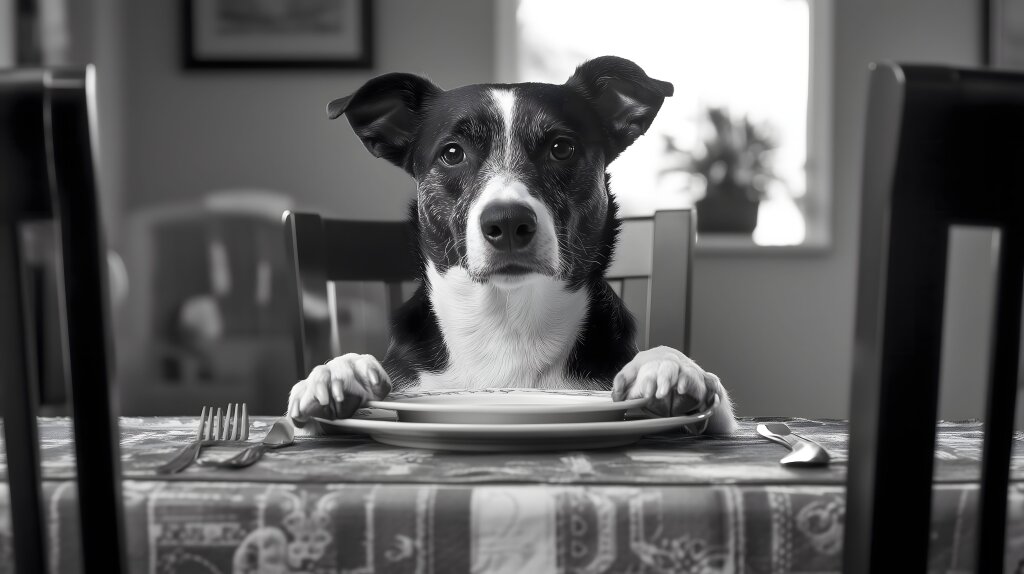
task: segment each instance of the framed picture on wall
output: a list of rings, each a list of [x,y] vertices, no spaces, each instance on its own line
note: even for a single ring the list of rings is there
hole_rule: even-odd
[[[369,68],[372,64],[372,17],[371,0],[183,0],[183,49],[184,63],[187,68]]]

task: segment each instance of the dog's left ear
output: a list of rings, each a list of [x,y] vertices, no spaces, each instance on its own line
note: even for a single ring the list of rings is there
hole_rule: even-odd
[[[565,85],[579,93],[591,104],[600,118],[609,137],[606,161],[609,163],[638,138],[647,131],[661,107],[665,97],[672,96],[674,88],[671,83],[650,78],[638,65],[627,59],[611,56],[604,56],[582,63]]]

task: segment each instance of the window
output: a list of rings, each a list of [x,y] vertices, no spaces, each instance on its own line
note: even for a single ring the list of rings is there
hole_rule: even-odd
[[[818,247],[828,244],[829,85],[831,8],[826,0],[586,0],[498,0],[498,81],[564,82],[581,61],[609,53],[636,61],[652,77],[674,83],[675,95],[667,100],[650,130],[609,167],[611,185],[625,216],[646,215],[658,209],[698,206],[702,248],[798,245]]]

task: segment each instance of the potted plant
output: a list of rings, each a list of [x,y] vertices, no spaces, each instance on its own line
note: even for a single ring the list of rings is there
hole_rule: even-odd
[[[776,144],[767,127],[754,125],[747,117],[735,118],[724,108],[711,107],[705,113],[713,130],[702,142],[702,149],[696,154],[681,148],[669,137],[665,138],[667,155],[671,158],[669,166],[660,171],[661,177],[682,171],[706,183],[704,197],[696,201],[698,226],[698,231],[716,233],[751,234],[756,226],[759,203],[765,198],[768,185],[777,178],[772,169],[770,155]]]

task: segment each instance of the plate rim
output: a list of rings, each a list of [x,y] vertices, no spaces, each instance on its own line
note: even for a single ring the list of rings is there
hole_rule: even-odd
[[[619,410],[628,410],[641,407],[650,401],[649,396],[621,401],[600,402],[573,404],[515,406],[505,405],[485,405],[410,403],[392,400],[370,400],[365,403],[364,408],[376,408],[397,411],[446,413],[534,414],[599,412]],[[423,396],[466,393],[477,393],[484,395],[508,394],[512,392],[522,392],[552,395],[560,395],[597,396],[593,393],[608,393],[610,398],[611,391],[584,391],[572,390],[504,388],[500,389],[448,389],[432,391],[418,391],[409,395],[417,394]]]
[[[633,420],[566,423],[445,423],[411,422],[353,418],[345,419],[331,419],[315,418],[316,422],[339,428],[355,430],[371,435],[375,433],[391,434],[428,433],[452,436],[476,434],[481,435],[500,436],[510,432],[521,437],[535,437],[568,435],[581,432],[602,432],[616,434],[650,434],[656,429],[668,430],[668,429],[701,422],[710,418],[717,403],[696,414],[671,417],[655,417]]]

